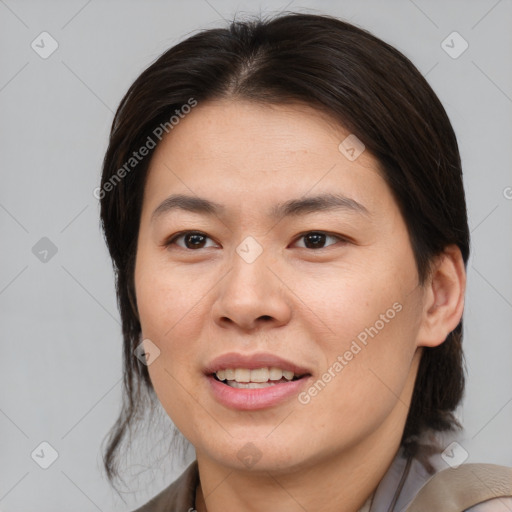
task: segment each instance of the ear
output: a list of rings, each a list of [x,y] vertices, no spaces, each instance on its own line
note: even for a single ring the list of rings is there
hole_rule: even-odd
[[[448,245],[436,259],[432,267],[431,273],[424,285],[424,294],[422,318],[417,338],[417,346],[434,347],[443,343],[448,335],[458,324],[462,316],[464,305],[464,297],[466,285],[466,274],[463,259],[459,248],[455,245]]]

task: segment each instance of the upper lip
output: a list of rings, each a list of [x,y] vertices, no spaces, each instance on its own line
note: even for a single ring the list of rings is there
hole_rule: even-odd
[[[210,375],[220,370],[241,368],[248,369],[255,369],[269,367],[276,367],[284,370],[293,371],[295,375],[300,376],[311,373],[308,369],[297,364],[270,353],[243,354],[233,352],[223,354],[213,359],[204,370],[205,374]]]

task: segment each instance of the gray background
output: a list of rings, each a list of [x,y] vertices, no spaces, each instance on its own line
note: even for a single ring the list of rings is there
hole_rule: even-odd
[[[129,510],[149,499],[181,472],[185,463],[164,458],[172,425],[164,419],[144,430],[148,440],[137,444],[133,452],[126,504],[110,489],[101,470],[99,446],[120,410],[121,338],[110,263],[99,229],[98,202],[94,197],[113,113],[123,94],[139,73],[167,48],[200,28],[221,26],[237,12],[275,12],[283,9],[333,14],[366,28],[404,52],[427,78],[447,109],[459,140],[464,167],[473,251],[468,267],[465,347],[469,374],[466,399],[459,415],[467,428],[458,440],[473,462],[484,461],[512,465],[511,429],[512,421],[512,285],[512,175],[511,171],[512,111],[512,2],[508,0],[444,1],[409,0],[379,1],[240,2],[224,0],[154,1],[44,1],[0,0],[0,138],[1,142],[0,213],[1,238],[0,299],[2,357],[0,361],[0,511]],[[58,452],[59,457],[48,469],[42,469],[30,455],[45,440]],[[48,31],[60,46],[45,60],[30,47],[42,31]],[[456,60],[446,53],[440,43],[455,30],[470,44]],[[57,247],[56,255],[33,252],[33,247],[45,236]],[[450,45],[460,49],[460,40]]]

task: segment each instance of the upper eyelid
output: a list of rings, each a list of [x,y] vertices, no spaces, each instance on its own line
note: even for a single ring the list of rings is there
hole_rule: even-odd
[[[303,232],[296,235],[295,240],[296,240],[308,234],[313,233],[319,233],[336,238],[343,240],[348,240],[348,237],[343,235],[323,230],[309,230]]]

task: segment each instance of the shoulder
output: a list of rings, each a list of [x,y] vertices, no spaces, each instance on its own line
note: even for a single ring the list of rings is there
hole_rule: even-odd
[[[423,512],[427,510],[447,510],[455,512],[512,512],[512,468],[490,464],[464,464],[451,468],[442,456],[443,449],[432,443],[417,452],[415,457],[406,457],[401,449],[376,490],[372,512],[383,512],[390,510],[413,512]]]
[[[423,485],[407,510],[412,512],[424,510],[426,506],[431,507],[437,510],[442,510],[443,506],[450,505],[450,510],[459,511],[488,512],[492,511],[507,510],[506,504],[512,497],[512,468],[491,464],[478,464],[470,463],[461,465],[455,468],[446,468],[436,473]]]
[[[512,497],[504,497],[502,498],[497,498],[486,501],[472,507],[466,510],[466,512],[508,512],[512,511]]]
[[[168,512],[171,510],[179,510],[185,512],[195,508],[195,494],[198,483],[198,473],[197,460],[194,460],[174,482],[145,504],[132,512]]]

